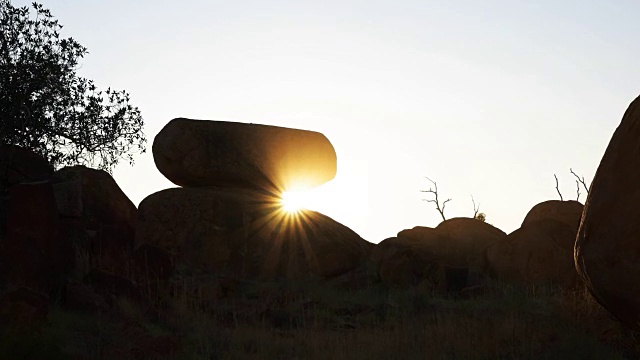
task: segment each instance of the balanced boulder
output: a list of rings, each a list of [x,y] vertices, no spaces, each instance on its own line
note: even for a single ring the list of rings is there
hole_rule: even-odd
[[[640,96],[630,104],[613,135],[595,174],[585,206],[583,217],[575,245],[575,264],[578,272],[596,299],[601,304],[618,319],[630,326],[640,329],[640,250],[640,170]]]
[[[215,186],[237,188],[265,189],[276,192],[296,188],[311,188],[333,179],[336,173],[337,163],[335,150],[329,140],[321,133],[303,130],[264,125],[217,121],[195,120],[177,118],[169,122],[156,136],[152,148],[155,163],[160,172],[168,179],[177,185],[185,187],[208,186]]]
[[[255,279],[298,279],[311,277],[325,279],[345,273],[358,267],[366,257],[372,245],[345,226],[317,212],[307,211],[291,214],[284,212],[278,199],[266,192],[243,189],[234,189],[210,187],[167,189],[153,194],[144,199],[139,206],[139,218],[136,235],[136,249],[144,245],[155,246],[168,252],[174,261],[176,269],[188,269],[193,273],[205,273]]]

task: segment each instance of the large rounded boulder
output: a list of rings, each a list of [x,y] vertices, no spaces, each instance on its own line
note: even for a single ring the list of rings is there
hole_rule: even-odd
[[[44,157],[28,149],[18,146],[5,144],[0,146],[0,191],[22,182],[29,182],[45,180],[53,173],[54,169]]]
[[[60,217],[66,221],[67,231],[79,233],[76,237],[83,238],[86,234],[88,250],[97,264],[107,270],[123,275],[132,254],[135,230],[137,219],[137,208],[122,190],[112,177],[106,171],[94,169],[83,166],[73,166],[60,169],[53,176],[53,188]],[[80,231],[71,231],[70,227],[79,227]]]
[[[136,235],[136,248],[146,245],[155,246],[168,252],[175,262],[176,269],[187,269],[191,272],[227,275],[235,277],[265,279],[297,279],[310,278],[325,279],[345,273],[360,266],[373,245],[364,240],[353,231],[328,217],[314,211],[304,211],[294,214],[284,212],[277,198],[268,193],[244,189],[234,189],[210,187],[167,189],[153,194],[144,199],[139,206],[139,218]]]
[[[480,220],[469,218],[452,218],[442,222],[434,229],[423,227],[416,227],[399,232],[397,237],[404,237],[417,240],[420,247],[440,262],[448,266],[463,267],[478,271],[484,271],[486,267],[485,255],[486,249],[494,244],[505,240],[506,234],[501,230]]]
[[[156,136],[152,148],[155,163],[160,172],[168,179],[177,185],[185,187],[208,186],[277,190],[281,191],[293,188],[311,188],[326,182],[334,178],[337,170],[337,160],[335,151],[329,140],[322,134],[317,132],[273,126],[219,121],[196,120],[177,118],[169,122]]]
[[[429,251],[422,246],[424,241],[406,237],[393,237],[384,240],[374,246],[368,258],[375,266],[379,281],[390,287],[401,287],[414,286],[433,291],[446,289],[446,270],[444,266],[436,261]],[[433,237],[439,236],[435,230],[430,228],[420,228],[424,238],[428,232]]]
[[[576,285],[577,274],[573,265],[573,248],[575,233],[570,226],[560,221],[548,219],[543,219],[526,225],[509,234],[505,242],[498,243],[487,249],[487,259],[490,273],[505,281],[530,285],[540,285],[552,283],[568,287]]]
[[[595,174],[586,203],[575,246],[575,264],[578,272],[596,299],[619,320],[633,327],[640,328],[640,250],[640,170],[640,96],[631,103],[614,133]]]
[[[550,219],[559,221],[565,223],[577,232],[584,207],[580,202],[572,200],[565,201],[557,200],[548,200],[535,205],[526,215],[521,226],[522,228],[531,223],[545,219]]]

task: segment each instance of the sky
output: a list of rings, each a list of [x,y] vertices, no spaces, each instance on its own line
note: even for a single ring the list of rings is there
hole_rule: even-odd
[[[640,2],[628,0],[459,1],[277,1],[149,0],[123,1],[50,0],[42,3],[64,27],[61,35],[75,39],[89,49],[77,74],[93,80],[99,88],[126,89],[144,118],[149,151],[135,157],[134,167],[124,161],[113,170],[114,179],[137,206],[149,194],[175,186],[160,174],[153,161],[151,143],[162,127],[175,117],[257,123],[317,131],[326,135],[337,151],[338,169],[335,179],[313,190],[316,200],[308,205],[347,226],[374,244],[414,226],[436,226],[442,220],[426,192],[432,185],[425,176],[437,182],[440,200],[451,198],[444,211],[447,218],[473,215],[472,195],[490,223],[508,233],[518,229],[527,212],[538,202],[559,198],[553,174],[557,174],[563,199],[576,199],[576,184],[570,168],[590,183],[612,135],[629,103],[640,94],[640,21]],[[14,6],[28,5],[31,1],[11,1]]]

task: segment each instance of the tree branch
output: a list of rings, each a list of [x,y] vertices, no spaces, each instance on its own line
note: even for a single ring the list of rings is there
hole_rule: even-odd
[[[583,186],[587,194],[589,193],[589,190],[584,179],[584,177],[579,177],[570,167],[570,172],[577,178],[577,182],[578,180]]]
[[[560,197],[561,201],[563,201],[563,198],[561,192],[560,194],[558,179],[556,175],[554,173],[554,177],[556,182],[556,189]]]
[[[423,199],[423,201],[425,201],[435,203],[436,207],[436,209],[440,214],[444,222],[445,219],[444,212],[447,201],[448,202],[452,200],[450,198],[446,200],[442,203],[442,208],[440,205],[438,197],[438,191],[436,182],[427,177],[424,178],[428,179],[434,185],[434,189],[429,188],[429,190],[420,190],[420,192],[432,193],[435,197],[435,199]]]
[[[477,207],[472,194],[471,197],[473,203],[473,207],[474,211],[473,218],[476,218],[478,214],[479,210],[479,206],[480,204],[478,202]]]

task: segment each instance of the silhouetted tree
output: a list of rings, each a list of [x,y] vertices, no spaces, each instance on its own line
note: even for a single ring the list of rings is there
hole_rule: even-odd
[[[582,184],[588,196],[589,191],[588,187],[586,184],[584,177],[582,177],[578,176],[570,167],[570,171],[576,178],[577,193],[577,197],[576,201],[579,201],[580,193],[580,184]]]
[[[559,184],[558,179],[555,173],[554,176],[556,183],[556,189],[560,197],[561,201],[563,201],[563,197],[559,189]]]
[[[580,184],[584,188],[588,196],[589,191],[588,186],[586,183],[585,179],[586,178],[578,176],[570,167],[570,171],[576,178],[577,196],[576,201],[580,201],[579,200],[581,194],[580,189]],[[561,200],[563,200],[563,197],[559,190],[558,179],[556,175],[554,173],[554,177],[556,182],[556,189],[559,195]]]
[[[420,190],[420,192],[430,193],[434,194],[435,198],[436,199],[423,199],[423,201],[431,202],[435,204],[436,208],[436,209],[440,214],[444,222],[445,219],[444,212],[447,201],[448,202],[452,200],[450,199],[445,200],[441,205],[438,198],[438,191],[436,182],[435,182],[427,177],[424,178],[428,179],[433,185],[434,189],[429,188],[429,190]]]
[[[124,157],[133,165],[132,153],[136,150],[145,151],[146,139],[142,131],[143,119],[138,108],[131,105],[129,93],[123,91],[116,91],[109,88],[103,92],[97,90],[93,82],[77,75],[78,60],[88,53],[86,48],[72,38],[60,38],[59,32],[62,27],[41,4],[33,3],[31,7],[32,15],[29,7],[13,7],[9,0],[0,0],[0,145],[9,144],[23,146],[43,155],[56,167],[71,164],[82,164],[94,166],[109,171]]]
[[[479,210],[479,203],[476,205],[475,201],[473,197],[473,195],[471,195],[471,199],[473,204],[474,214],[473,213],[473,218],[476,218],[478,214]]]

